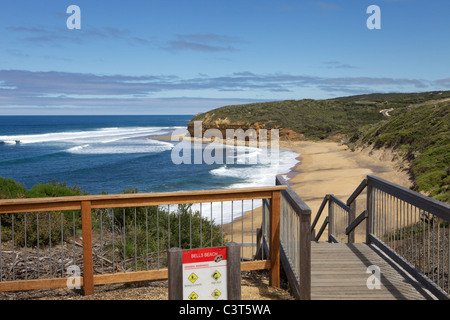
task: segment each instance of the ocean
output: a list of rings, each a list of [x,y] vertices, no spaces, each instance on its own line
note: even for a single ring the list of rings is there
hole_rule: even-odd
[[[189,163],[174,164],[172,152],[179,142],[168,139],[174,131],[184,129],[193,116],[187,115],[145,115],[143,116],[0,116],[0,177],[13,179],[28,188],[38,184],[52,181],[65,182],[69,186],[78,186],[82,190],[91,194],[107,193],[112,194],[121,193],[128,189],[136,189],[140,192],[159,192],[271,186],[275,184],[275,175],[288,173],[297,163],[297,154],[288,149],[279,149],[279,161],[265,164],[240,161],[207,164],[203,162],[199,164]],[[262,151],[240,146],[248,154]],[[235,219],[241,213],[235,213]]]

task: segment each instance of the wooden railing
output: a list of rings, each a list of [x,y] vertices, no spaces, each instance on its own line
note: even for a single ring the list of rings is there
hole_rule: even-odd
[[[345,203],[330,194],[325,196],[311,227],[311,232],[314,240],[319,241],[325,230],[328,229],[328,242],[355,242],[355,229],[360,225],[365,223],[365,243],[373,244],[398,263],[439,298],[448,299],[450,291],[450,206],[446,204],[405,188],[373,176],[367,176],[355,190]],[[356,217],[356,201],[366,188],[365,209]],[[328,202],[328,214],[317,234],[315,228]]]
[[[279,250],[280,232],[280,193],[288,187],[281,185],[272,187],[237,189],[229,189],[181,192],[108,195],[95,195],[71,197],[0,200],[0,291],[15,291],[66,287],[70,277],[64,277],[64,265],[62,257],[66,246],[73,245],[74,251],[74,257],[71,263],[76,263],[75,250],[75,244],[82,249],[82,274],[76,277],[83,289],[85,295],[94,294],[94,285],[162,279],[167,279],[167,269],[161,268],[150,270],[126,272],[126,266],[122,272],[96,274],[94,270],[93,237],[93,210],[98,209],[112,208],[147,207],[151,206],[211,203],[211,214],[213,202],[239,201],[258,199],[265,199],[269,200],[270,226],[269,238],[270,246],[270,259],[255,261],[245,261],[240,265],[243,271],[266,269],[270,269],[270,286],[280,286],[280,254]],[[15,221],[14,214],[21,214],[23,229],[25,233],[25,257],[21,261],[27,264],[27,226],[33,215],[39,219],[38,213],[48,212],[48,227],[49,237],[52,236],[53,225],[50,212],[60,214],[61,234],[61,244],[59,248],[49,240],[49,247],[44,249],[51,253],[61,249],[60,269],[61,277],[27,279],[15,279],[14,272],[12,278],[2,282],[2,270],[6,268],[13,271],[19,267],[18,246],[15,242]],[[12,240],[3,245],[11,250],[2,249],[2,226],[2,216],[12,225]],[[37,230],[37,240],[32,250],[37,250],[38,255],[36,260],[38,264],[44,259],[43,254],[44,248],[39,239],[39,230]],[[66,222],[74,224],[73,235],[71,241],[64,241],[64,230],[63,226]],[[76,243],[77,231],[75,226],[76,216],[81,213],[81,221],[82,243]],[[108,211],[99,215],[100,226],[103,226],[102,217],[114,220],[115,216]],[[114,267],[114,254],[117,249],[114,245],[115,229],[112,225],[112,263]],[[6,254],[12,254],[12,262],[7,266],[3,262]],[[73,212],[73,221],[66,221],[65,215],[69,212]],[[102,269],[105,256],[102,251],[101,256]],[[105,235],[101,231],[99,236],[103,242]],[[125,209],[123,209],[123,225],[125,225]],[[137,268],[138,262],[135,250],[135,263]],[[124,264],[126,260],[124,241]],[[28,246],[28,256],[32,248]],[[125,231],[119,235],[125,237]],[[41,226],[38,219],[36,226]],[[51,262],[58,259],[50,258]],[[181,226],[179,236],[181,240]],[[136,242],[136,232],[134,236]]]
[[[311,234],[310,230],[311,222],[311,210],[309,207],[289,185],[287,181],[281,176],[277,176],[275,184],[289,186],[286,190],[281,190],[281,210],[280,208],[281,232],[280,242],[281,248],[281,260],[286,275],[293,288],[294,295],[301,300],[311,300]]]

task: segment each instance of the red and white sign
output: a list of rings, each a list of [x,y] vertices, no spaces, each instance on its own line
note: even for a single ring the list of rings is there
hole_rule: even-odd
[[[183,265],[183,299],[192,300],[222,300],[227,299],[227,252],[226,247],[209,248],[188,250],[183,251],[182,257]]]

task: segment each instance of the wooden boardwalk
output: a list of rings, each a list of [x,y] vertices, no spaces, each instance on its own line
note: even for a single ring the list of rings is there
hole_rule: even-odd
[[[311,300],[335,300],[339,299],[354,300],[414,300],[435,299],[435,297],[418,282],[407,274],[403,269],[379,251],[376,247],[362,243],[351,244],[320,242],[312,242],[311,249],[311,271]],[[380,288],[369,289],[367,283],[372,274],[367,272],[367,268],[373,265],[378,266],[380,271]],[[375,283],[369,280],[369,284]]]

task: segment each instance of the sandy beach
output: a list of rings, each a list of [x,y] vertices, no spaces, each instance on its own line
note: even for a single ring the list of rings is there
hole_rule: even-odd
[[[313,221],[325,195],[332,194],[345,202],[356,188],[367,175],[373,175],[408,188],[412,185],[407,173],[401,169],[401,164],[391,160],[393,155],[386,151],[379,150],[370,152],[370,149],[355,151],[349,150],[347,146],[334,142],[320,142],[302,141],[300,142],[291,142],[280,144],[281,147],[287,147],[299,154],[299,164],[291,172],[287,173],[292,187],[311,209]],[[244,242],[251,242],[252,229],[261,226],[261,208],[254,209],[253,220],[250,213],[245,214],[243,224],[241,218],[235,220],[233,226],[231,224],[224,226],[224,230],[230,235],[233,228],[234,241],[241,242],[241,230],[244,229]],[[365,201],[365,193],[358,198],[357,215],[362,212]],[[361,241],[365,236],[364,226],[360,226],[356,231],[356,241]],[[316,228],[316,232],[319,230],[325,216],[326,211],[321,217]],[[324,236],[320,239],[325,240]]]

